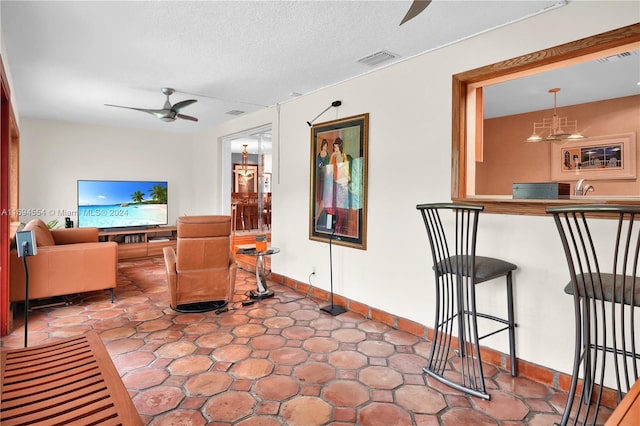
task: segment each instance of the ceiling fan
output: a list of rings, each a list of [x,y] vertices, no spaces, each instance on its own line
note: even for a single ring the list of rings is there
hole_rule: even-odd
[[[414,0],[406,14],[399,25],[401,25],[419,15],[422,11],[428,7],[432,0]]]
[[[194,99],[181,101],[173,105],[172,106],[168,97],[176,91],[171,88],[161,88],[162,93],[166,95],[166,100],[162,109],[151,109],[130,107],[117,105],[105,104],[107,106],[130,109],[145,112],[154,116],[166,122],[173,122],[178,118],[198,122],[197,118],[192,116],[181,114],[180,111],[184,108],[198,101]]]

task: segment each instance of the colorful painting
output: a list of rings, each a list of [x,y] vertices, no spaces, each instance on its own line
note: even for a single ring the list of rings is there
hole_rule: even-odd
[[[310,240],[330,241],[343,245],[366,250],[366,216],[368,123],[368,114],[355,116],[314,125],[311,130],[311,154],[310,169],[311,177],[310,200]]]

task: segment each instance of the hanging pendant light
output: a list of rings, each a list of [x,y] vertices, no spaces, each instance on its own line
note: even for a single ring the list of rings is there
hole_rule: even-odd
[[[560,88],[552,88],[547,92],[553,93],[554,99],[553,116],[550,118],[543,118],[543,122],[534,122],[533,127],[533,133],[527,140],[527,142],[538,142],[557,141],[567,139],[572,140],[583,139],[586,137],[577,131],[577,120],[570,120],[566,117],[559,117],[557,114],[557,94],[560,90]],[[572,132],[569,132],[564,129],[572,128]]]
[[[244,178],[250,178],[254,173],[253,171],[248,169],[248,163],[247,165],[248,159],[247,144],[243,144],[242,160],[242,164],[240,169],[236,170],[234,170],[234,172]]]

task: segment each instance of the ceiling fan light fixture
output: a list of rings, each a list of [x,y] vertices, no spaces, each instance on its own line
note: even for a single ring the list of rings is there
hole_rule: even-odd
[[[197,118],[191,116],[180,114],[180,111],[184,108],[198,101],[193,99],[178,102],[172,105],[168,97],[176,91],[171,88],[161,88],[161,92],[166,96],[166,99],[162,109],[156,109],[140,108],[109,104],[105,104],[105,106],[130,109],[147,113],[156,117],[165,122],[174,122],[178,118],[198,122]]]

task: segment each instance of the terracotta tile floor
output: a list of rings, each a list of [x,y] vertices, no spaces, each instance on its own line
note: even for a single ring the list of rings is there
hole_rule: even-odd
[[[99,332],[144,422],[151,425],[349,425],[549,425],[558,420],[567,395],[525,378],[515,378],[491,365],[485,365],[486,382],[492,397],[491,401],[470,397],[426,377],[422,372],[430,346],[428,341],[349,312],[335,317],[320,311],[316,302],[284,286],[271,285],[277,296],[243,308],[240,302],[256,284],[252,272],[239,271],[235,301],[231,310],[217,315],[213,312],[192,314],[177,313],[168,307],[163,260],[159,258],[120,262],[115,304],[111,304],[106,291],[77,296],[71,305],[36,309],[29,316],[29,346],[83,333],[91,329]],[[2,348],[23,347],[24,328],[18,323],[15,332],[2,339]]]

